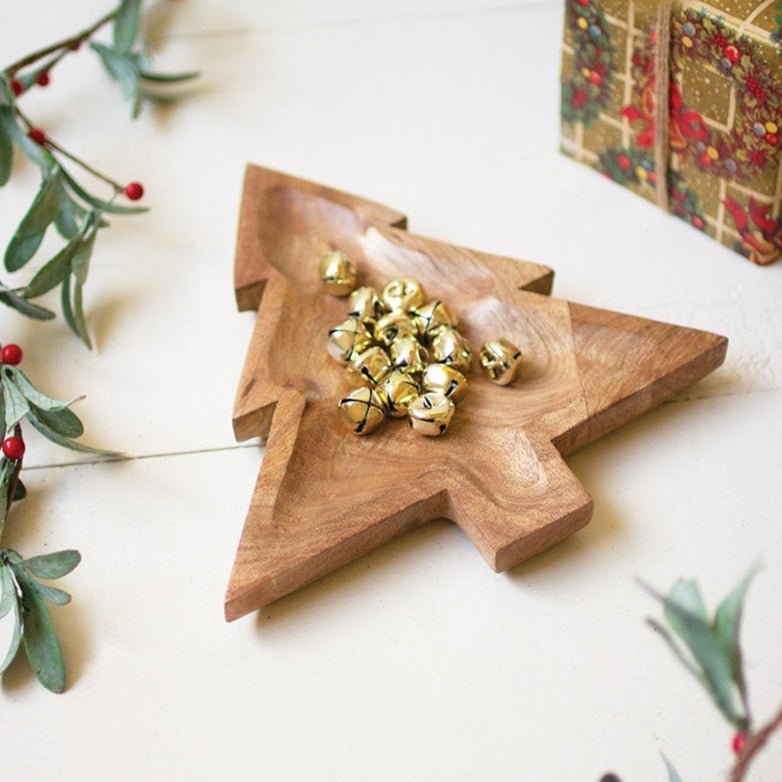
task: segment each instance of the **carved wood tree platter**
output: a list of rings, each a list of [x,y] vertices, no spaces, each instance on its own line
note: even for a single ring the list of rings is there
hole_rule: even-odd
[[[448,518],[460,526],[494,570],[502,572],[563,539],[590,521],[593,501],[562,458],[676,394],[722,364],[728,340],[718,335],[549,298],[554,273],[544,266],[476,252],[408,233],[404,215],[362,198],[256,166],[248,166],[244,183],[235,265],[235,289],[240,310],[257,309],[257,319],[237,393],[233,421],[236,439],[268,439],[225,597],[225,616],[230,621],[320,578],[396,536],[435,518]],[[430,297],[447,301],[460,318],[461,329],[475,347],[488,338],[504,337],[519,346],[526,360],[519,380],[507,387],[496,386],[475,371],[468,392],[444,438],[424,438],[394,420],[372,436],[358,437],[340,421],[336,403],[346,389],[343,369],[326,354],[325,332],[345,317],[345,300],[323,294],[317,272],[320,256],[331,248],[345,251],[358,267],[360,283],[380,287],[394,276],[418,277]]]

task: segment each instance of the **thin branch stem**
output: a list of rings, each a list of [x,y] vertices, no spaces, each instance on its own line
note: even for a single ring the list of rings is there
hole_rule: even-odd
[[[91,36],[104,25],[115,18],[120,9],[116,8],[102,17],[92,25],[77,34],[44,47],[27,55],[12,63],[4,69],[6,74],[10,77],[14,76],[18,71],[42,58],[60,50],[66,51],[75,48]]]
[[[83,169],[106,183],[112,187],[114,191],[114,196],[123,190],[123,186],[115,180],[102,173],[84,161],[68,151],[52,140],[47,137],[47,145],[62,155],[78,165]]]
[[[123,190],[123,185],[115,180],[99,171],[86,162],[57,143],[47,135],[45,143],[47,147],[51,148],[78,165],[87,172],[111,186],[116,194]],[[15,110],[17,115],[29,130],[34,127],[32,122],[16,105]]]
[[[773,733],[782,726],[782,709],[781,707],[774,717],[765,725],[753,734],[747,737],[743,748],[730,774],[729,782],[742,782],[750,766],[756,755],[765,745]]]

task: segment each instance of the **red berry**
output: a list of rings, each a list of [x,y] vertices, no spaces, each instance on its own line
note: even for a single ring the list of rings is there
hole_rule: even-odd
[[[602,81],[602,77],[596,71],[592,71],[589,76],[589,79],[592,84],[599,86]]]
[[[21,460],[25,452],[25,445],[23,441],[20,437],[12,436],[5,439],[2,444],[2,452],[7,459],[14,460]]]
[[[765,136],[766,142],[771,145],[774,146],[778,143],[778,137],[776,134],[768,133]]]
[[[43,130],[37,128],[33,128],[28,131],[28,137],[33,141],[38,144],[42,146],[46,143],[46,136]]]
[[[0,354],[3,363],[14,366],[19,364],[22,360],[23,356],[23,351],[18,345],[10,343],[2,347]]]
[[[737,732],[734,736],[731,744],[733,752],[738,755],[742,752],[746,742],[747,737],[745,733],[741,732]]]
[[[127,198],[134,201],[141,199],[144,194],[144,187],[138,182],[135,181],[128,184],[124,189],[124,193]]]
[[[43,87],[47,87],[50,82],[50,78],[48,72],[44,71],[39,74],[36,78],[36,82],[39,86]]]
[[[724,48],[724,52],[725,56],[730,62],[735,64],[740,58],[740,52],[734,45],[730,45]]]
[[[713,162],[709,155],[704,152],[700,155],[699,159],[702,165],[706,166],[710,166]]]
[[[579,5],[584,6],[584,7],[588,5],[590,1],[591,0],[577,0]]]
[[[656,182],[656,176],[655,172],[651,171],[647,174],[647,179],[650,184],[655,184]]]
[[[631,163],[630,159],[625,155],[620,155],[617,159],[617,163],[619,167],[626,170],[630,167]]]
[[[704,226],[704,222],[699,216],[695,215],[691,219],[692,225],[698,229],[702,229]]]
[[[11,85],[13,92],[16,97],[20,96],[24,90],[22,83],[18,79],[12,78]]]

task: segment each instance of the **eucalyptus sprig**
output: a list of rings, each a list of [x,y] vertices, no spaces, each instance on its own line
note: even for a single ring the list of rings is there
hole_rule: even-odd
[[[663,607],[662,620],[647,619],[649,626],[662,637],[677,659],[699,683],[722,715],[735,731],[732,742],[736,760],[729,776],[729,782],[743,782],[752,761],[774,732],[782,726],[782,709],[761,727],[756,726],[751,712],[739,636],[741,619],[748,589],[759,569],[754,566],[737,586],[720,602],[713,614],[709,615],[698,582],[687,579],[678,579],[666,596],[646,585],[641,584]],[[671,762],[663,755],[669,782],[683,781]],[[603,782],[621,782],[613,773],[603,777]]]
[[[83,31],[24,57],[0,71],[0,187],[6,184],[11,174],[14,149],[18,149],[40,169],[41,181],[37,192],[5,250],[4,265],[8,272],[18,272],[34,257],[51,225],[66,242],[25,285],[12,287],[0,282],[0,302],[31,318],[50,321],[56,313],[34,301],[54,288],[60,286],[61,310],[66,323],[87,347],[91,347],[83,306],[83,291],[98,230],[107,226],[104,214],[129,215],[147,211],[145,207],[116,203],[117,198],[123,196],[134,202],[143,196],[143,188],[137,181],[124,185],[100,171],[66,149],[40,128],[20,109],[19,100],[34,85],[48,86],[50,72],[67,56],[87,41],[111,78],[117,82],[132,105],[131,115],[137,117],[144,99],[157,100],[172,97],[157,95],[151,87],[162,82],[183,82],[197,77],[197,72],[166,74],[150,71],[151,59],[146,44],[139,44],[141,0],[122,0],[114,10]],[[109,197],[97,196],[84,187],[64,165],[66,159],[110,187]],[[112,37],[110,44],[91,40],[93,35],[111,21]]]

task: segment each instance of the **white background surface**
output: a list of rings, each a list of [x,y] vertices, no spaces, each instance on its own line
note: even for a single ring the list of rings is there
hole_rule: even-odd
[[[757,559],[766,565],[750,594],[743,635],[752,701],[760,719],[782,702],[782,554],[779,443],[782,438],[782,266],[758,268],[557,153],[560,3],[440,0],[210,3],[194,0],[155,5],[159,68],[204,70],[202,89],[172,110],[147,111],[132,125],[119,95],[87,51],[69,58],[52,74],[52,85],[24,97],[26,111],[56,139],[121,180],[143,180],[153,211],[140,218],[117,219],[98,241],[86,298],[97,350],[88,354],[59,321],[41,327],[0,311],[0,342],[18,341],[26,351],[24,368],[37,383],[58,396],[89,394],[81,409],[91,442],[124,450],[132,460],[91,465],[30,435],[26,476],[30,495],[10,516],[4,544],[31,554],[77,546],[85,561],[63,584],[75,594],[72,606],[54,610],[69,667],[69,691],[58,698],[39,687],[20,658],[2,679],[0,723],[4,779],[214,780],[594,780],[613,769],[627,782],[665,780],[661,750],[675,762],[685,781],[722,779],[731,762],[729,727],[642,620],[658,610],[634,582],[637,576],[666,589],[678,575],[697,576],[713,605]],[[243,164],[249,160],[361,194],[405,211],[415,232],[551,265],[560,297],[721,332],[731,337],[726,365],[687,394],[569,459],[596,502],[591,525],[558,547],[505,575],[494,575],[459,530],[444,522],[432,524],[251,617],[226,625],[221,601],[262,449],[234,444],[229,423],[233,396],[254,316],[235,312],[231,282],[233,243]],[[45,1],[4,10],[1,63],[97,19],[110,3]],[[1,199],[0,236],[8,238],[32,195],[36,173],[21,160]],[[777,738],[755,768],[752,780],[772,782],[782,777],[782,739]]]

